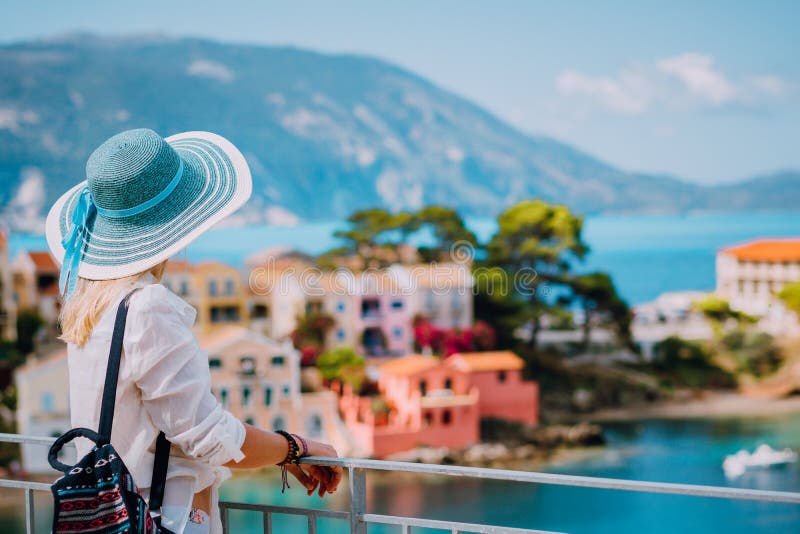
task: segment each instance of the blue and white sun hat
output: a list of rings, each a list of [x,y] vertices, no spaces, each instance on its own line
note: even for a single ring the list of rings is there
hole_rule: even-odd
[[[169,258],[214,225],[234,212],[249,199],[252,189],[250,170],[242,154],[225,138],[209,132],[185,132],[164,139],[149,128],[124,131],[108,139],[91,154],[86,165],[86,180],[75,186],[57,200],[47,216],[46,235],[51,253],[61,265],[60,291],[66,298],[73,292],[78,276],[93,280],[116,279],[143,272]]]

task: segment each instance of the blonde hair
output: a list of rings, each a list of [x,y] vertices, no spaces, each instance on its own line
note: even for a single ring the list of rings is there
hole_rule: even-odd
[[[88,340],[97,321],[109,305],[118,297],[123,289],[133,285],[147,274],[151,274],[160,281],[167,262],[165,261],[148,270],[137,274],[122,278],[107,280],[91,280],[79,277],[72,295],[64,304],[60,314],[59,320],[61,328],[61,340],[82,347]]]

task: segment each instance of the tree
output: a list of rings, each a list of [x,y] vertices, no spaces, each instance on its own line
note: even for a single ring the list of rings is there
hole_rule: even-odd
[[[336,231],[334,235],[344,241],[345,245],[342,250],[358,255],[363,259],[365,266],[382,266],[386,262],[376,253],[379,249],[386,248],[392,249],[396,248],[399,242],[404,242],[418,227],[417,219],[414,214],[403,212],[394,215],[385,209],[377,208],[355,211],[347,220],[350,226],[347,230]]]
[[[329,380],[339,380],[350,385],[355,391],[359,391],[365,380],[364,370],[365,364],[364,358],[357,354],[353,348],[342,346],[322,353],[316,361],[316,365],[324,379]]]
[[[326,335],[335,324],[335,319],[330,315],[323,313],[313,313],[298,318],[296,327],[290,336],[296,348],[301,351],[301,360],[302,365],[312,365],[324,347]]]
[[[423,259],[428,262],[441,261],[443,257],[450,253],[456,243],[462,243],[475,248],[477,244],[477,239],[474,233],[467,228],[465,223],[458,213],[454,209],[436,205],[423,208],[415,214],[415,223],[416,230],[429,228],[435,241],[430,247],[420,247],[420,253]]]
[[[705,298],[695,302],[692,306],[693,310],[700,312],[708,319],[717,338],[721,337],[726,323],[734,322],[734,328],[738,328],[744,325],[751,324],[756,322],[756,318],[742,312],[732,309],[728,301],[712,294]]]
[[[612,326],[619,340],[629,347],[633,347],[630,330],[631,320],[631,314],[628,305],[618,294],[612,280],[608,274],[603,272],[595,272],[572,277],[569,281],[573,293],[572,298],[578,302],[584,312],[583,334],[582,349],[587,350],[589,346],[591,329],[597,323],[604,324]]]
[[[17,350],[23,357],[33,351],[35,347],[35,337],[45,322],[41,316],[34,310],[20,310],[17,316],[16,327],[17,325],[17,339],[16,346]]]
[[[778,293],[777,296],[783,302],[785,307],[789,310],[800,316],[800,282],[787,283]]]
[[[539,200],[521,201],[498,216],[498,230],[487,245],[487,266],[501,268],[509,279],[507,296],[520,300],[522,304],[518,326],[528,323],[532,326],[528,343],[531,348],[535,348],[542,318],[548,310],[558,305],[554,298],[549,298],[547,289],[555,290],[557,286],[565,286],[574,262],[582,259],[589,250],[582,238],[582,218],[572,214],[566,206],[549,204]]]

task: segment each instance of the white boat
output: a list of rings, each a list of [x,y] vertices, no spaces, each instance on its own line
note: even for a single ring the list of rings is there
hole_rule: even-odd
[[[763,469],[787,465],[798,461],[798,454],[794,451],[788,448],[781,450],[774,449],[768,445],[762,444],[757,447],[752,454],[745,450],[741,450],[735,454],[726,456],[722,465],[724,471],[727,477],[732,478],[736,478],[744,474],[747,469]]]

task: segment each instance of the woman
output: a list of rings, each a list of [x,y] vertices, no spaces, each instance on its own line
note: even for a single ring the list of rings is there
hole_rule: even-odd
[[[162,525],[177,533],[222,532],[217,505],[217,488],[231,474],[227,467],[256,468],[281,463],[309,492],[333,493],[342,479],[342,468],[288,465],[292,445],[306,455],[336,457],[332,446],[284,433],[269,432],[241,422],[219,404],[211,392],[208,361],[192,333],[195,310],[159,283],[167,259],[246,202],[252,190],[250,173],[242,154],[224,138],[207,132],[188,132],[163,139],[151,129],[128,130],[109,139],[92,153],[86,165],[87,179],[59,198],[48,215],[46,231],[49,249],[61,265],[60,288],[64,302],[61,317],[62,339],[68,343],[71,419],[73,427],[97,428],[108,352],[117,304],[133,289],[139,288],[131,298],[121,361],[111,441],[147,499],[157,436],[162,430],[172,445],[162,510]],[[92,444],[79,441],[77,457],[83,457]]]

